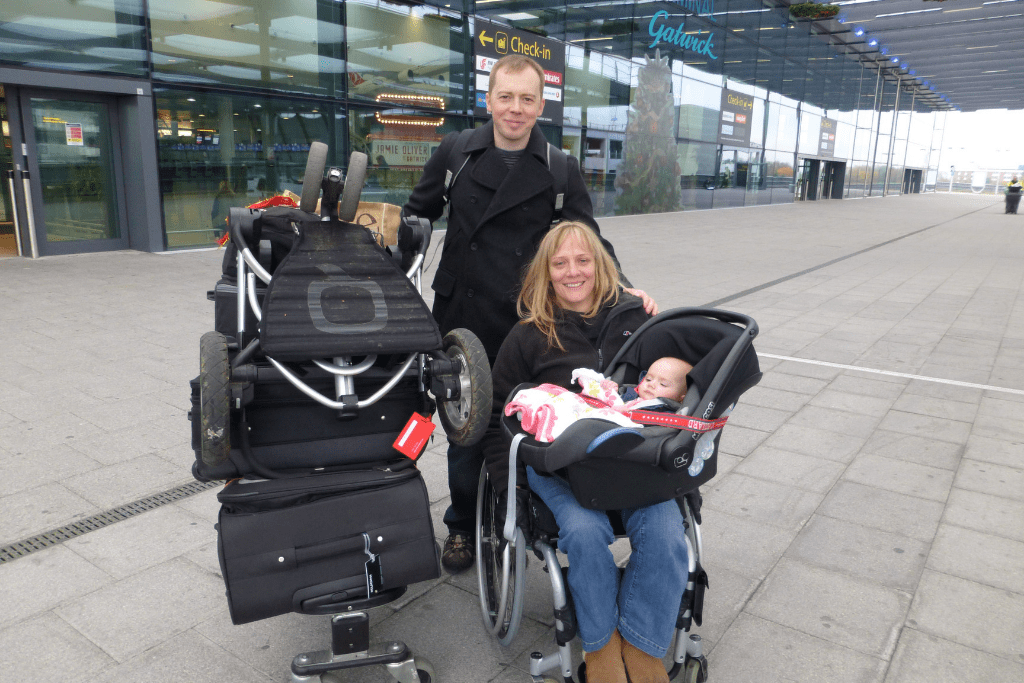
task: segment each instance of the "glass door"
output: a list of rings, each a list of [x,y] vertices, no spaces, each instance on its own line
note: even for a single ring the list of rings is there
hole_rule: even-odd
[[[123,229],[124,212],[121,207],[117,178],[121,177],[120,159],[113,151],[118,149],[116,110],[111,101],[81,94],[69,96],[58,93],[24,92],[22,96],[22,116],[31,186],[35,229],[40,255],[63,254],[128,248],[127,231]]]
[[[0,86],[0,258],[4,257],[15,256],[19,254],[19,236],[16,231],[17,221],[16,208],[12,194],[12,189],[14,181],[13,170],[12,140],[10,136],[10,125],[7,114],[7,108],[3,86]]]

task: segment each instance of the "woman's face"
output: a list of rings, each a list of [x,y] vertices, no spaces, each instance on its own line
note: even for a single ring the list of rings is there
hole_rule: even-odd
[[[582,243],[577,236],[570,234],[557,249],[549,264],[549,271],[557,304],[564,309],[580,312],[588,311],[593,305],[595,281],[594,255]]]

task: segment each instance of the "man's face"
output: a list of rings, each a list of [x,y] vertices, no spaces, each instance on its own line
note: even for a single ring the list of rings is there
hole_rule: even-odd
[[[511,73],[506,69],[499,70],[494,76],[494,86],[486,97],[487,109],[492,115],[494,128],[495,145],[500,149],[511,151],[525,149],[537,118],[543,111],[542,84],[537,73],[531,68],[525,68],[518,72]]]

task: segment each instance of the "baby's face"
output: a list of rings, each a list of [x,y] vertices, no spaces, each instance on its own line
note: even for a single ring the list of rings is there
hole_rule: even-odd
[[[687,387],[686,376],[692,368],[688,363],[679,359],[666,357],[660,359],[653,364],[637,388],[637,393],[641,399],[664,398],[679,401],[685,396]]]

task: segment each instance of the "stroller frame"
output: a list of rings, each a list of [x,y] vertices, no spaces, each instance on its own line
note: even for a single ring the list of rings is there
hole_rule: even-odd
[[[262,376],[282,378],[304,395],[331,411],[343,422],[379,402],[404,379],[403,396],[410,395],[414,377],[418,387],[417,410],[429,413],[438,406],[440,419],[448,432],[469,445],[480,439],[489,416],[491,391],[489,366],[481,343],[467,330],[454,330],[442,339],[431,320],[440,347],[422,348],[390,361],[392,368],[377,367],[378,354],[368,353],[361,362],[352,363],[361,353],[300,361],[320,374],[295,369],[295,358],[276,359],[262,348],[260,331],[247,331],[247,321],[264,321],[257,279],[267,286],[273,279],[269,241],[254,249],[259,240],[263,209],[231,208],[228,221],[232,242],[236,246],[235,339],[222,332],[207,333],[201,342],[201,370],[193,396],[193,444],[198,458],[192,474],[201,481],[221,479],[226,468],[238,467],[231,450],[231,416],[253,400],[254,388]],[[380,664],[400,683],[430,683],[434,674],[430,661],[415,655],[401,640],[370,644],[368,609],[392,602],[404,594],[408,586],[389,587],[366,597],[353,598],[350,591],[332,588],[338,581],[309,588],[324,591],[305,601],[293,596],[292,612],[330,616],[332,641],[330,649],[296,654],[291,663],[292,683],[337,681],[331,671]],[[353,153],[346,179],[338,168],[330,168],[324,178],[328,146],[315,141],[311,145],[299,208],[279,210],[298,237],[302,223],[336,220],[350,225],[336,225],[339,230],[365,231],[354,223],[366,169],[366,154]],[[398,231],[395,260],[402,259],[401,270],[419,296],[422,292],[422,268],[432,232],[429,221],[405,216]],[[233,476],[258,481],[279,477],[304,476],[312,482],[324,468],[302,464],[287,473],[262,466],[249,449],[246,423],[239,424],[244,463],[249,469]],[[368,293],[375,321],[382,309],[386,312],[384,293],[375,280],[340,277],[346,286]],[[317,330],[345,325],[329,321],[322,307],[321,290],[315,282],[309,286],[308,314]],[[390,473],[413,465],[396,451],[367,450],[372,462]],[[365,398],[357,396],[355,382],[361,374],[382,385]],[[325,394],[300,375],[301,371],[325,383],[323,372],[333,378],[333,396]],[[315,213],[322,188],[322,218]],[[437,562],[437,545],[431,534],[430,541]]]
[[[505,488],[506,482],[492,482],[485,466],[479,476],[476,515],[476,546],[479,598],[485,629],[503,645],[510,644],[519,630],[525,593],[526,535],[517,525],[516,462],[522,448],[535,453],[542,449],[525,446],[526,432],[512,432],[502,417],[506,436],[511,436],[504,525],[498,528],[498,487]],[[643,331],[665,319],[699,316],[740,327],[734,343],[720,345],[721,362],[702,395],[694,383],[688,391],[678,415],[723,416],[730,414],[740,393],[760,381],[760,372],[746,364],[758,329],[755,320],[744,315],[715,309],[694,308],[669,311],[655,317],[638,329],[603,370],[614,369],[634,344],[639,343]],[[700,525],[700,497],[698,487],[675,492],[684,521],[689,573],[677,619],[670,680],[682,673],[685,683],[703,683],[709,674],[701,636],[689,633],[692,625],[702,623],[704,594],[709,579],[701,564],[704,553]],[[533,529],[532,550],[541,560],[551,582],[557,650],[549,655],[533,651],[530,660],[530,673],[535,683],[558,683],[546,673],[556,670],[565,683],[573,683],[571,642],[576,635],[575,617],[567,582],[567,573],[556,558],[557,526],[551,513],[537,495],[530,493],[528,516]],[[688,465],[702,453],[716,453],[720,428],[699,435],[682,432],[663,441],[660,453],[638,448],[617,457],[669,472]],[[588,444],[597,433],[582,420],[569,427],[549,448],[565,437],[569,447],[589,451]],[[541,460],[560,468],[570,461],[558,454]],[[616,539],[626,537],[615,515],[610,515]],[[621,364],[610,377],[621,384],[626,372]],[[715,409],[720,400],[728,398],[728,405]],[[747,374],[735,376],[741,365]],[[537,465],[537,454],[531,464]]]

